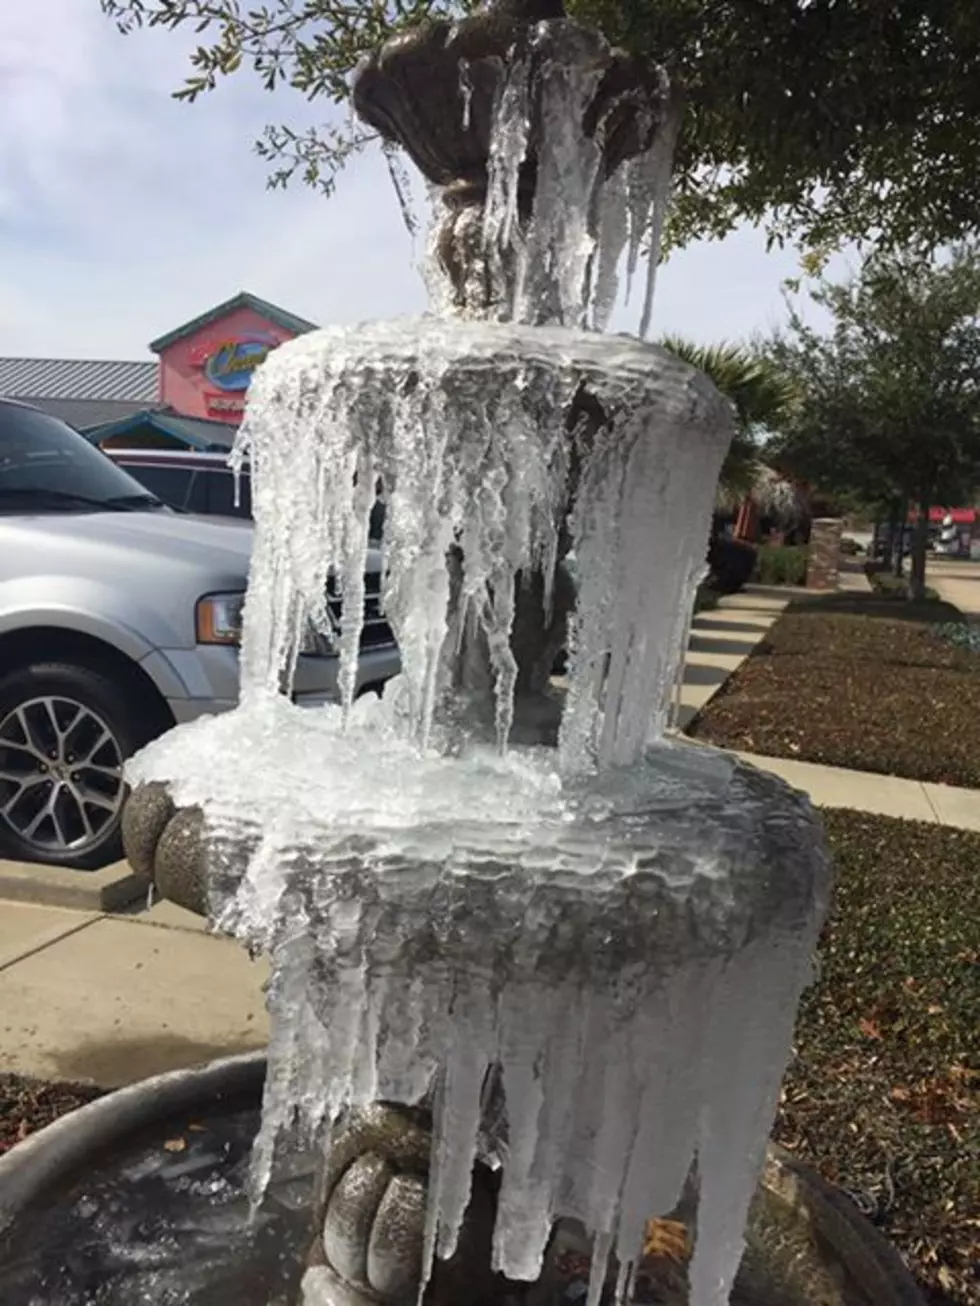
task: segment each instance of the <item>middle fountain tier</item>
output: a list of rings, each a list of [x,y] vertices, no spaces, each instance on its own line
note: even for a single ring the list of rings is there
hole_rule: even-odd
[[[536,1280],[555,1223],[573,1220],[594,1236],[593,1303],[613,1267],[625,1292],[648,1222],[693,1194],[697,1232],[689,1285],[693,1306],[721,1306],[730,1289],[791,1043],[793,1019],[828,903],[830,870],[819,822],[806,799],[730,756],[665,738],[730,422],[728,407],[706,378],[654,345],[574,330],[427,319],[317,332],[277,349],[255,380],[237,452],[251,461],[256,541],[245,613],[241,706],[233,713],[173,731],[131,764],[133,782],[163,782],[177,805],[205,813],[211,915],[217,926],[271,957],[269,1070],[253,1177],[258,1198],[286,1144],[324,1147],[320,1240],[305,1282],[306,1301],[402,1299],[452,1258],[465,1225],[476,1171],[495,1173],[491,1268],[509,1280]],[[354,701],[370,508],[379,477],[388,502],[384,602],[405,666],[381,702]],[[432,1151],[424,1163],[349,1148],[332,1128],[344,1113],[379,1101],[424,1106],[432,1119]],[[342,704],[311,712],[287,698],[296,662],[329,641],[340,643]],[[579,575],[567,693],[548,686],[554,631],[570,607],[556,579],[570,550]],[[335,1197],[348,1214],[330,1220]]]
[[[501,748],[518,732],[534,734],[520,699],[546,694],[554,652],[552,627],[568,618],[569,597],[555,582],[560,559],[573,550],[579,579],[572,633],[573,653],[560,742],[562,770],[630,762],[667,724],[697,581],[702,577],[717,476],[732,430],[730,406],[703,375],[654,344],[564,328],[468,322],[429,318],[319,331],[281,347],[253,383],[235,456],[251,460],[256,536],[243,640],[243,703],[280,690],[306,640],[339,638],[341,698],[352,702],[364,608],[364,563],[375,484],[383,481],[386,499],[384,606],[402,653],[401,702],[416,740],[425,747],[444,713],[494,703],[492,730]],[[329,584],[344,602],[339,636],[327,597]]]

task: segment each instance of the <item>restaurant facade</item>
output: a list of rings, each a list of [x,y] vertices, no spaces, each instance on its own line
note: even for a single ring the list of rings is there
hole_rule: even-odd
[[[229,449],[244,412],[246,395],[254,372],[274,348],[315,328],[315,324],[244,291],[153,340],[148,347],[156,362],[0,358],[0,395],[29,403],[67,421],[100,447],[171,448],[220,451]]]

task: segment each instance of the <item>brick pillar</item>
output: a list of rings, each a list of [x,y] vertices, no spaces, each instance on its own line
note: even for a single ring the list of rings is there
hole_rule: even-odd
[[[808,555],[806,585],[808,589],[821,590],[836,590],[838,586],[840,559],[840,545],[842,533],[842,520],[834,518],[825,518],[812,520]]]

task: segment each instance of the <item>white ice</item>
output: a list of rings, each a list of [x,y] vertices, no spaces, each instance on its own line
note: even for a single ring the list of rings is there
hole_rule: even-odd
[[[425,747],[432,729],[445,657],[466,621],[475,620],[487,636],[497,688],[498,743],[507,743],[516,670],[509,646],[515,577],[533,568],[554,569],[560,523],[571,507],[572,539],[582,580],[562,739],[563,767],[627,763],[665,726],[682,649],[682,636],[703,558],[718,471],[730,431],[727,406],[703,378],[655,346],[581,331],[426,319],[315,332],[281,347],[255,380],[237,452],[250,458],[257,529],[245,619],[242,683],[245,701],[280,691],[311,625],[326,639],[336,638],[324,598],[331,571],[344,598],[344,625],[338,639],[343,701],[349,709],[355,685],[369,513],[378,476],[387,492],[385,609],[403,656],[406,708],[416,739]],[[597,432],[568,432],[565,415],[583,384],[604,408],[608,424]],[[448,551],[455,542],[462,551],[461,601],[453,609]]]
[[[705,379],[654,345],[579,329],[608,321],[623,255],[632,276],[645,238],[652,248],[643,324],[647,325],[679,117],[668,112],[650,153],[607,183],[579,124],[598,77],[595,62],[565,63],[585,38],[573,25],[542,25],[532,36],[547,134],[538,154],[538,191],[529,223],[520,209],[520,172],[530,146],[530,62],[514,60],[498,94],[481,238],[504,321],[492,324],[435,318],[311,333],[278,349],[255,377],[235,457],[250,460],[256,536],[244,621],[239,709],[170,733],[132,761],[130,781],[166,781],[179,805],[201,805],[212,833],[212,888],[217,926],[271,957],[269,1070],[253,1177],[261,1193],[284,1137],[320,1143],[343,1108],[378,1100],[436,1103],[426,1252],[451,1255],[467,1204],[487,1073],[500,1068],[506,1107],[494,1265],[513,1279],[535,1279],[555,1219],[579,1219],[595,1236],[594,1306],[612,1255],[625,1292],[648,1218],[671,1211],[695,1165],[700,1186],[698,1239],[691,1270],[692,1306],[723,1306],[739,1263],[745,1215],[761,1164],[801,989],[827,903],[829,868],[818,825],[806,801],[727,756],[663,741],[730,424],[729,408]],[[581,577],[559,749],[509,749],[516,668],[510,645],[517,574],[542,571],[547,596],[565,520]],[[387,496],[384,603],[404,664],[381,703],[355,702],[369,514],[378,476]],[[449,686],[445,672],[474,622],[486,637],[494,682],[496,739],[452,735],[440,710]],[[306,712],[286,699],[301,650],[339,653],[340,705]],[[568,429],[567,412],[583,392],[600,404],[604,422]],[[343,625],[335,630],[326,600],[329,576],[343,598]]]
[[[430,1250],[451,1255],[467,1202],[485,1077],[501,1066],[507,1124],[494,1252],[496,1266],[511,1278],[536,1278],[551,1226],[559,1218],[579,1219],[626,1268],[636,1258],[647,1218],[671,1212],[696,1161],[701,1185],[699,1241],[691,1271],[695,1306],[722,1306],[739,1263],[743,1221],[765,1149],[798,999],[827,900],[827,862],[807,802],[732,759],[688,745],[662,743],[627,771],[569,778],[560,775],[554,750],[470,746],[452,760],[404,736],[394,696],[390,702],[359,702],[346,721],[340,707],[306,712],[280,697],[173,732],[135,760],[134,780],[168,780],[179,803],[199,802],[208,813],[218,850],[231,850],[243,877],[219,909],[218,925],[271,956],[269,1073],[255,1165],[260,1190],[285,1135],[315,1143],[344,1107],[380,1100],[419,1102],[437,1085],[430,1205]]]

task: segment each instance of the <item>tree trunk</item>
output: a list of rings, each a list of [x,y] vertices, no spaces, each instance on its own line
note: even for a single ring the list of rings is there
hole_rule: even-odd
[[[925,595],[925,586],[927,545],[929,529],[929,502],[924,498],[919,501],[918,519],[915,525],[911,551],[909,585],[909,598],[914,601],[923,599]]]
[[[888,528],[887,540],[883,560],[889,570],[894,570],[897,556],[901,550],[900,536],[902,504],[900,500],[893,500],[889,507],[887,520]]]
[[[906,539],[905,522],[901,517],[897,517],[894,526],[892,537],[892,544],[893,552],[891,561],[893,566],[894,575],[900,579],[904,573],[905,543]]]

